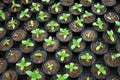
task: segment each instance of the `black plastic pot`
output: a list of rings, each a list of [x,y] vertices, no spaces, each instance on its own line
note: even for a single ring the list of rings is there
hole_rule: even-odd
[[[109,75],[107,78],[106,76],[106,80],[113,80],[111,79],[119,80],[120,78],[120,76],[114,75],[116,74],[113,74]]]
[[[83,80],[83,79],[86,79],[84,77],[86,77],[89,78],[90,80],[96,80],[96,78],[91,73],[84,73],[80,75],[80,77],[78,78],[78,80]],[[82,79],[83,78],[83,79]],[[86,80],[87,80],[87,79]]]
[[[7,60],[3,58],[0,58],[0,64],[1,62],[0,67],[1,67],[0,70],[0,74],[4,72],[5,72],[6,68],[7,70],[8,65]],[[4,61],[5,64],[3,64]],[[3,66],[3,67],[2,68],[2,66]]]

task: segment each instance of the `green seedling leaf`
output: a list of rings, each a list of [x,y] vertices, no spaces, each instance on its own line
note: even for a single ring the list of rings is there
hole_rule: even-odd
[[[68,19],[69,16],[70,18],[70,14],[68,13],[64,13],[58,18],[61,20],[67,21]]]
[[[22,10],[19,17],[22,18],[25,16],[27,16],[27,14],[29,11],[29,9],[25,9],[23,12]]]
[[[55,2],[52,6],[52,7],[57,13],[59,10],[60,2],[56,3]]]
[[[17,8],[21,7],[21,5],[14,2],[16,1],[13,0],[12,3],[12,8]]]
[[[60,25],[58,23],[54,21],[50,21],[47,25],[47,26],[51,27],[51,30],[54,31],[56,26],[57,27]]]
[[[53,69],[53,64],[49,64],[49,62],[47,68],[51,70]]]
[[[57,80],[66,80],[69,76],[69,74],[63,74],[65,75],[58,74],[57,76]]]
[[[69,55],[70,54],[66,53],[66,51],[62,50],[64,51],[58,52],[56,53],[61,57],[61,61],[64,61],[65,58],[69,57]]]
[[[14,30],[15,27],[15,23],[16,23],[13,18],[8,22]]]
[[[83,19],[80,19],[78,16],[77,19],[75,22],[81,27],[83,27]]]
[[[101,41],[100,43],[96,48],[97,51],[101,49],[102,48],[103,48]]]
[[[105,6],[98,3],[95,5],[93,6],[97,9],[97,13],[100,13],[101,9],[103,9]]]
[[[103,29],[103,23],[101,19],[101,18],[98,17],[97,20],[97,22],[94,22],[93,25],[99,27],[99,29]]]
[[[0,19],[1,17],[4,21],[6,18],[6,16],[4,12],[2,11],[4,10],[0,10]]]
[[[33,41],[32,43],[29,39],[25,40],[22,40],[22,44],[29,47],[33,47],[34,45]]]
[[[66,70],[67,69],[69,69],[70,72],[74,72],[73,71],[78,69],[78,67],[73,64],[75,63],[71,63],[67,65],[65,65]]]
[[[3,43],[3,45],[9,45],[10,44],[10,40],[9,39],[5,39]]]
[[[55,43],[51,36],[47,39],[45,39],[45,41],[47,44],[47,46],[54,45]]]
[[[83,60],[85,60],[89,62],[90,59],[91,61],[92,57],[89,53],[85,53],[87,54],[81,56],[80,58]]]
[[[73,50],[77,47],[80,47],[80,44],[82,40],[82,38],[78,38],[80,39],[73,39],[73,44],[71,46],[72,51]]]
[[[109,35],[110,40],[114,42],[115,41],[114,37],[114,33],[113,30],[109,30],[111,31],[107,31],[108,37]]]
[[[120,57],[120,53],[116,53],[118,54],[113,54],[112,56],[112,60],[116,59]]]
[[[84,17],[89,17],[93,15],[93,14],[87,11],[86,10],[83,16]]]
[[[105,75],[106,75],[107,72],[106,71],[104,67],[99,64],[97,64],[95,65],[98,70],[98,75],[102,74]]]
[[[80,13],[82,9],[80,8],[82,8],[82,4],[75,3],[73,6],[73,9],[79,11]]]
[[[41,0],[44,2],[49,3],[51,1],[49,0]]]
[[[37,3],[33,2],[32,5],[35,10],[38,11],[40,10]]]

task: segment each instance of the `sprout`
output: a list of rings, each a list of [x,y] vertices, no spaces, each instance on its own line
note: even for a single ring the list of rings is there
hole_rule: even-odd
[[[120,53],[116,53],[118,54],[114,54],[110,57],[112,57],[112,60],[116,59],[120,57]]]
[[[51,1],[49,0],[41,0],[44,2],[49,3]]]
[[[99,27],[99,29],[103,29],[103,23],[101,19],[102,18],[97,18],[97,22],[94,22],[93,25]]]
[[[22,44],[23,44],[28,47],[33,47],[34,45],[33,41],[32,43],[29,39],[25,40],[22,40]]]
[[[65,50],[64,50],[60,52],[57,52],[57,54],[61,57],[61,61],[64,61],[65,58],[70,56],[69,55],[68,52],[67,54]]]
[[[115,21],[115,23],[119,28],[118,29],[119,34],[120,32],[120,22],[119,21]]]
[[[87,80],[90,80],[90,77],[87,77]]]
[[[0,10],[0,19],[1,17],[4,21],[6,18],[6,16],[4,12],[2,11],[4,10]]]
[[[3,43],[3,45],[9,45],[10,44],[10,40],[9,39],[5,39]]]
[[[53,69],[53,64],[49,64],[49,62],[47,68],[51,70]]]
[[[54,45],[55,43],[51,36],[47,39],[45,39],[45,41],[47,44],[47,46]]]
[[[79,26],[83,27],[83,22],[82,24],[83,20],[84,19],[80,19],[78,16],[76,21],[75,21]]]
[[[38,38],[40,34],[45,33],[45,31],[38,28],[36,28],[36,29],[31,31],[32,34],[36,34],[36,35]]]
[[[107,31],[108,37],[109,35],[110,40],[114,42],[115,41],[114,37],[114,33],[113,30],[109,30],[111,31]]]
[[[62,29],[64,28],[60,28],[60,32],[63,34],[60,35],[63,35],[64,40],[67,36],[68,34],[69,36],[69,30],[66,28]]]
[[[86,35],[87,38],[90,38],[91,31],[90,33],[89,31]]]
[[[93,15],[93,14],[87,11],[86,10],[83,16],[84,17],[89,17]]]
[[[42,78],[42,76],[39,72],[38,70],[33,70],[35,71],[26,71],[26,73],[31,79],[32,80],[37,80]]]
[[[35,53],[36,58],[37,57],[39,57],[44,56],[40,53]]]
[[[30,2],[28,1],[30,0],[25,0],[26,3]]]
[[[106,71],[104,67],[99,64],[97,64],[95,65],[98,70],[98,73],[96,74],[100,75],[101,74],[106,75],[107,72]]]
[[[41,20],[42,21],[43,21],[46,19],[44,18],[48,16],[44,14],[46,13],[42,11],[39,12],[39,17]]]
[[[52,6],[53,10],[54,8],[57,13],[59,10],[60,2],[56,3],[55,2]]]
[[[18,6],[18,8],[22,6],[19,4],[15,3],[15,1],[13,0],[12,3],[12,8],[17,8]]]
[[[91,3],[93,1],[91,0],[86,0],[86,1]]]
[[[78,11],[81,12],[82,4],[75,3],[75,5],[73,5],[73,9]]]
[[[97,51],[101,49],[102,48],[103,48],[101,41],[100,43],[96,48]]]
[[[78,70],[78,67],[73,64],[75,63],[71,63],[67,65],[65,65],[66,70],[67,69],[69,69],[70,72],[73,72],[74,70]]]
[[[92,57],[89,53],[85,53],[87,54],[81,56],[80,58],[83,60],[85,60],[89,62],[90,59],[91,61]]]
[[[65,75],[58,74],[57,76],[57,80],[67,80],[67,79],[69,76],[69,74],[63,74]]]
[[[15,23],[16,23],[13,18],[9,21],[9,23],[14,30],[15,27]]]
[[[29,11],[29,9],[25,9],[24,11],[21,11],[20,16],[20,18],[23,18],[24,16],[31,17],[27,14]]]
[[[30,24],[29,26],[33,27],[34,25],[34,21],[32,20],[31,19]]]
[[[0,33],[4,30],[1,26],[0,28]]]
[[[51,21],[46,25],[52,28],[51,29],[53,32],[56,26],[57,27],[60,25],[58,23],[54,21]]]
[[[72,40],[73,44],[71,46],[71,48],[72,50],[76,48],[76,47],[80,47],[80,44],[82,40],[82,38],[77,38],[79,39],[73,39],[73,42]]]
[[[32,4],[33,8],[37,11],[39,11],[39,7],[37,3],[33,2]]]
[[[31,63],[30,62],[26,62],[25,58],[23,57],[22,56],[21,62],[20,62],[15,65],[21,68],[19,69],[23,71],[25,67],[27,67],[31,65]]]
[[[101,5],[98,3],[95,5],[93,6],[97,9],[97,13],[100,13],[101,9],[102,9],[106,6],[102,5]]]
[[[70,14],[68,13],[63,13],[62,16],[59,17],[60,21],[61,20],[67,21],[68,19],[69,16],[70,18]]]

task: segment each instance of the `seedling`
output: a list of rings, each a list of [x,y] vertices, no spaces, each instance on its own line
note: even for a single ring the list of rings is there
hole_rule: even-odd
[[[12,3],[12,8],[17,8],[21,7],[21,5],[14,2],[16,1],[13,0]]]
[[[57,54],[61,57],[61,61],[64,61],[65,58],[70,56],[69,55],[68,52],[67,54],[65,50],[64,50],[60,52],[57,52]]]
[[[68,13],[63,13],[59,18],[60,20],[67,21],[68,19],[69,16],[70,18],[70,14]]]
[[[91,57],[90,53],[86,53],[86,54],[81,56],[80,58],[83,60],[87,61],[88,62],[92,59],[92,55]]]
[[[14,30],[15,27],[15,23],[16,23],[14,19],[12,18],[8,23],[9,23]]]
[[[0,28],[0,33],[4,30],[1,26]]]
[[[107,72],[106,71],[104,67],[99,64],[97,64],[95,65],[98,70],[97,74],[100,75],[101,74],[106,75]]]
[[[119,28],[118,29],[119,34],[120,32],[120,21],[115,21],[115,23]]]
[[[80,19],[78,16],[77,19],[75,22],[81,27],[83,27],[83,19]]]
[[[66,70],[67,69],[69,69],[70,72],[72,72],[76,70],[78,70],[78,66],[74,66],[76,65],[73,63],[69,63],[71,64],[65,65]]]
[[[22,18],[26,16],[27,17],[31,17],[28,15],[29,9],[28,8],[22,11],[21,12],[19,17]]]
[[[103,48],[101,41],[98,46],[96,48],[97,51],[101,49],[102,48]]]
[[[68,34],[69,36],[69,30],[66,28],[62,29],[64,28],[60,28],[60,32],[63,34],[60,35],[63,35],[64,40],[67,36]]]
[[[49,62],[47,68],[51,70],[53,69],[53,64],[49,64]]]
[[[84,12],[83,17],[89,17],[93,15],[91,12],[85,11],[85,14]]]
[[[120,53],[116,53],[118,54],[114,54],[110,57],[112,57],[112,60],[116,59],[120,57]]]
[[[32,34],[36,34],[37,38],[38,38],[40,34],[45,33],[45,31],[41,29],[37,28],[37,29],[31,31]]]
[[[39,13],[39,19],[40,17],[41,21],[44,21],[47,16],[46,14],[45,16],[45,12],[41,11]]]
[[[75,5],[73,5],[73,9],[78,11],[81,12],[82,8],[81,10],[82,6],[82,4],[75,3]]]
[[[56,26],[57,27],[60,25],[58,23],[54,21],[51,21],[46,25],[52,28],[51,29],[53,32]]]
[[[38,11],[40,10],[38,4],[34,2],[33,1],[32,5],[35,10]]]
[[[91,0],[85,0],[90,3],[93,1]]]
[[[63,74],[65,75],[57,74],[57,80],[67,80],[67,79],[69,76],[69,74]]]
[[[45,39],[45,41],[47,44],[47,46],[54,45],[55,43],[51,36],[47,39]]]
[[[86,35],[87,38],[90,38],[91,32],[88,32]]]
[[[97,9],[97,13],[100,13],[101,9],[103,9],[105,6],[98,3],[95,5],[93,6]]]
[[[98,27],[99,29],[103,29],[103,23],[101,19],[102,18],[97,18],[97,22],[94,22],[93,25]]]
[[[22,40],[22,44],[26,46],[27,47],[33,47],[34,45],[34,43],[29,40],[31,39],[26,39],[28,40]]]
[[[26,3],[30,2],[28,1],[30,0],[25,0]]]
[[[9,39],[5,39],[3,42],[3,45],[9,45],[10,44],[10,40]]]
[[[36,58],[37,57],[39,57],[44,56],[40,53],[35,53]]]
[[[82,38],[77,38],[79,39],[73,39],[72,43],[73,43],[71,46],[71,48],[72,50],[76,48],[76,47],[80,47],[80,43],[82,42]]]
[[[0,10],[0,19],[1,17],[4,21],[6,18],[6,16],[4,12],[2,11],[4,10]]]
[[[44,2],[49,3],[51,1],[49,0],[41,0]]]
[[[87,80],[90,80],[90,77],[87,77]]]
[[[34,23],[35,24],[33,20],[32,21],[31,19],[30,24],[29,26],[34,27]]]
[[[33,70],[35,71],[26,71],[26,73],[31,79],[32,80],[37,80],[42,78],[42,76],[39,72],[38,70]]]
[[[115,41],[114,37],[114,33],[113,30],[109,30],[111,31],[107,31],[108,37],[109,35],[110,40],[114,42]]]
[[[57,13],[59,10],[60,2],[56,3],[55,2],[52,6],[52,7]]]
[[[31,63],[30,62],[26,62],[25,58],[23,56],[20,62],[15,65],[21,68],[20,69],[22,72],[26,66],[27,67],[31,65]]]

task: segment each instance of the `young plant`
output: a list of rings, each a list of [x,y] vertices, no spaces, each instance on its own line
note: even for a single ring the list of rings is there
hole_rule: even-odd
[[[30,2],[28,1],[30,0],[25,0],[26,3]]]
[[[55,43],[51,36],[47,39],[45,39],[45,41],[47,44],[47,46],[54,45]]]
[[[102,48],[103,48],[101,41],[98,46],[96,48],[97,51],[101,49]]]
[[[14,2],[16,1],[13,0],[12,3],[12,8],[17,8],[21,7],[21,5]]]
[[[69,36],[69,30],[66,28],[62,29],[64,28],[60,28],[60,32],[63,34],[60,35],[63,35],[64,40],[67,36],[68,34]]]
[[[105,6],[98,3],[95,5],[93,6],[97,9],[97,13],[100,13],[101,9],[103,9]]]
[[[39,53],[35,53],[35,56],[38,57],[42,57],[43,55],[42,54],[38,52]]]
[[[0,33],[4,30],[1,26],[0,28]]]
[[[46,25],[52,28],[51,29],[53,32],[56,26],[57,27],[60,25],[58,23],[54,21],[51,21]]]
[[[78,16],[77,19],[75,22],[81,27],[83,27],[83,19],[80,19]]]
[[[70,14],[68,13],[63,13],[59,18],[60,20],[67,21],[68,19],[69,16],[70,18]]]
[[[39,13],[39,17],[43,22],[47,16],[46,14],[45,16],[45,12],[41,11]]]
[[[113,30],[109,30],[111,31],[107,31],[108,37],[109,35],[110,40],[114,42],[115,41],[114,37],[114,33]]]
[[[98,70],[97,74],[100,75],[101,74],[106,75],[107,72],[106,71],[104,67],[99,64],[97,64],[95,65]]]
[[[65,75],[57,74],[57,80],[67,80],[67,79],[69,76],[69,74],[63,74]]]
[[[116,53],[118,54],[114,54],[110,57],[112,57],[112,60],[119,58],[120,58],[120,53]]]
[[[86,35],[87,38],[90,38],[91,31],[90,33],[89,31]]]
[[[87,61],[88,63],[90,59],[91,61],[92,57],[89,53],[85,53],[87,54],[83,55],[80,57],[81,59]]]
[[[28,15],[29,9],[28,8],[22,11],[21,12],[19,17],[21,18],[26,17],[24,16],[31,17]]]
[[[64,50],[60,52],[57,52],[57,54],[61,57],[61,61],[64,61],[65,58],[70,56],[69,55],[68,52],[67,54],[65,50]]]
[[[60,2],[56,3],[55,2],[52,6],[52,7],[57,13],[59,10]]]
[[[28,47],[33,47],[34,45],[34,43],[29,40],[31,39],[26,39],[28,40],[22,40],[22,44]]]
[[[71,48],[72,50],[76,48],[76,47],[80,47],[80,44],[82,40],[82,38],[77,38],[79,39],[73,39],[72,43],[73,43],[71,46]]]
[[[35,24],[33,20],[32,21],[31,19],[30,24],[29,26],[34,27]]]
[[[6,16],[4,12],[2,11],[4,10],[0,10],[0,19],[1,17],[4,21],[6,18]]]
[[[103,23],[101,19],[102,18],[97,18],[97,22],[94,22],[93,25],[99,27],[99,29],[103,29]]]
[[[85,11],[85,14],[84,12],[83,17],[89,17],[93,15],[91,12]]]
[[[91,0],[85,0],[90,3],[93,1]]]
[[[67,69],[69,69],[70,72],[72,72],[78,69],[78,67],[73,64],[75,63],[71,63],[67,65],[65,65],[66,70]]]
[[[87,77],[87,80],[90,80],[90,77]]]
[[[51,70],[53,69],[53,64],[49,64],[49,62],[47,68]]]
[[[32,34],[36,34],[36,35],[38,38],[40,34],[45,33],[45,31],[38,28],[36,28],[36,29],[31,31]]]
[[[75,5],[73,5],[73,9],[78,11],[81,12],[82,4],[75,3]]]
[[[34,2],[32,2],[32,5],[35,10],[38,11],[40,10],[38,4]]]
[[[13,18],[8,22],[13,29],[15,28],[15,23],[16,23],[14,19]]]
[[[49,0],[41,0],[44,2],[49,3],[51,1]]]
[[[26,71],[26,73],[31,79],[32,80],[37,80],[42,78],[42,76],[39,72],[38,70],[33,70],[35,71]]]
[[[10,40],[9,39],[5,39],[3,42],[3,45],[9,45],[10,44]]]
[[[120,33],[120,21],[115,21],[115,24],[119,27],[117,31]]]
[[[21,68],[19,69],[23,71],[25,67],[27,67],[31,65],[31,63],[30,62],[26,62],[25,58],[23,56],[21,60],[19,63],[16,63],[16,67],[17,66]]]

